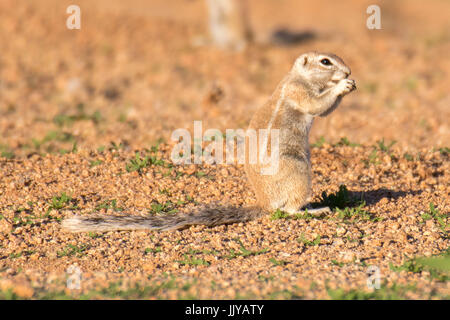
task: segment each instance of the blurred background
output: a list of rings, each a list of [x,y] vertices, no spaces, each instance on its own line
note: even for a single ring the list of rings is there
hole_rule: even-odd
[[[300,53],[312,50],[332,52],[342,57],[351,68],[359,90],[345,98],[338,109],[329,117],[317,120],[312,131],[311,142],[320,141],[335,143],[344,137],[354,143],[371,144],[378,140],[397,141],[395,147],[412,150],[447,147],[450,136],[448,121],[450,117],[450,58],[450,1],[438,0],[423,1],[417,0],[376,1],[346,0],[339,1],[267,0],[240,1],[231,13],[223,0],[180,0],[78,0],[74,1],[50,0],[31,1],[21,0],[1,0],[0,5],[0,153],[7,158],[22,157],[37,153],[67,152],[75,145],[79,148],[95,149],[119,143],[134,149],[145,148],[159,139],[169,141],[173,129],[192,128],[194,120],[203,120],[203,128],[246,128],[254,111],[264,103]],[[381,30],[370,30],[366,28],[367,6],[377,4],[381,9]],[[81,30],[66,28],[67,6],[77,4],[81,10]]]

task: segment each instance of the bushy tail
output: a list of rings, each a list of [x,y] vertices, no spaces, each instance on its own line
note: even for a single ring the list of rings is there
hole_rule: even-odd
[[[124,230],[158,230],[162,231],[182,229],[192,225],[199,225],[214,226],[233,223],[251,221],[265,214],[264,210],[259,207],[223,207],[219,206],[211,208],[201,208],[192,214],[160,216],[150,216],[146,217],[138,216],[111,216],[107,215],[87,216],[76,216],[63,220],[62,225],[63,229],[70,232],[100,232]]]

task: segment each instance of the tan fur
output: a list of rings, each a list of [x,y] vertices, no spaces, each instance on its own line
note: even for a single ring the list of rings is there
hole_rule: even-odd
[[[250,123],[249,129],[280,129],[280,143],[279,168],[276,175],[264,175],[260,173],[262,167],[259,163],[250,165],[247,157],[245,168],[248,177],[255,191],[260,206],[269,211],[280,209],[290,213],[298,212],[307,204],[311,188],[311,171],[309,145],[309,133],[314,117],[327,115],[335,109],[344,95],[355,89],[355,81],[346,79],[351,71],[338,56],[331,54],[311,52],[299,56],[292,69],[279,85],[273,95],[265,105],[257,111]],[[329,66],[322,65],[320,61],[325,58],[333,64]],[[266,152],[270,153],[269,146]]]
[[[112,216],[76,216],[63,221],[62,226],[65,230],[73,232],[149,229],[154,230],[168,230],[179,229],[198,224],[210,226],[229,223],[249,221],[277,209],[293,214],[300,212],[308,203],[311,192],[311,170],[309,144],[309,133],[314,117],[328,115],[337,107],[343,96],[356,89],[354,80],[347,79],[351,71],[340,58],[332,54],[311,52],[301,55],[296,61],[292,69],[280,83],[271,97],[255,114],[250,122],[249,129],[257,129],[279,130],[279,167],[275,174],[262,174],[261,169],[266,165],[259,163],[250,163],[247,148],[245,171],[257,197],[257,206],[240,208],[228,207],[204,207],[191,214],[166,217]],[[329,211],[329,208],[308,209],[311,214],[321,214]],[[269,154],[273,146],[268,143],[264,146]],[[322,60],[327,58],[331,65],[323,65]]]

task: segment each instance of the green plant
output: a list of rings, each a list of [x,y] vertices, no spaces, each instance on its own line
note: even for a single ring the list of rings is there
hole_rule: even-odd
[[[281,209],[277,209],[277,210],[273,212],[270,218],[272,220],[284,219],[289,217],[289,214],[285,212],[280,210]]]
[[[274,258],[270,258],[269,261],[273,263],[276,266],[283,266],[287,264],[288,262],[284,260],[277,260]]]
[[[363,159],[362,162],[366,165],[364,166],[369,167],[370,164],[376,165],[380,164],[380,161],[378,159],[377,148],[376,150],[375,146],[369,155],[368,159]]]
[[[158,246],[154,248],[147,248],[144,250],[146,254],[151,253],[157,253],[162,252],[162,247],[160,246]]]
[[[347,219],[356,220],[362,220],[379,221],[380,219],[381,218],[376,218],[369,212],[363,209],[364,205],[365,207],[365,203],[364,200],[361,204],[356,207],[346,207],[343,209],[336,208],[336,212],[338,213],[338,217],[343,220]]]
[[[439,150],[440,154],[446,156],[450,154],[450,148],[446,147],[442,147],[444,148],[439,148]]]
[[[74,141],[71,150],[64,149],[60,149],[59,152],[59,153],[63,155],[69,153],[77,153],[78,150],[77,143],[78,142]]]
[[[195,171],[195,175],[199,178],[204,177],[207,175],[205,172],[201,171],[197,171],[196,173]]]
[[[340,262],[336,261],[338,260],[332,259],[331,262],[332,264],[337,266],[342,267],[346,264],[342,262]]]
[[[14,292],[12,288],[8,288],[4,290],[1,290],[0,293],[0,300],[17,300],[21,298]]]
[[[9,256],[10,259],[15,259],[20,257],[24,254],[21,252],[12,252],[14,253],[10,253]]]
[[[64,208],[71,203],[73,199],[68,195],[64,192],[59,196],[53,196],[49,207],[48,212],[52,210],[59,210],[63,208]],[[75,206],[71,206],[70,209],[74,209],[77,207]]]
[[[311,144],[311,147],[314,148],[319,148],[323,146],[325,142],[326,142],[324,137],[322,135],[316,142]]]
[[[429,208],[429,212],[422,214],[421,216],[424,221],[429,220],[433,218],[439,225],[442,231],[446,232],[447,227],[449,226],[446,222],[448,218],[448,214],[440,214],[439,210],[435,208],[434,204],[430,201]]]
[[[101,160],[93,160],[89,162],[90,166],[90,167],[94,167],[99,165],[103,163]]]
[[[70,256],[75,255],[79,256],[79,257],[84,255],[84,251],[89,248],[88,247],[87,245],[82,244],[78,246],[76,245],[68,244],[62,251],[58,251],[57,253],[58,257],[66,256]]]
[[[189,251],[183,255],[183,260],[176,261],[182,265],[190,265],[194,266],[201,265],[209,266],[210,264],[209,262],[204,260],[205,259],[197,258],[196,255],[198,254],[203,252],[201,252],[195,251],[191,249]]]
[[[171,167],[171,164],[167,164],[163,161],[165,160],[160,159],[153,155],[154,156],[150,156],[150,163],[151,165],[167,167]]]
[[[365,165],[367,167],[372,164],[377,165],[381,163],[379,159],[378,158],[378,151],[388,154],[392,159],[391,150],[392,146],[397,142],[393,141],[387,144],[385,143],[384,138],[383,139],[376,141],[376,146],[375,144],[372,148],[371,154],[370,152],[368,159],[363,159],[362,161]]]
[[[124,148],[126,146],[121,142],[118,144],[114,142],[111,142],[109,147],[108,148],[109,151],[119,151],[119,150]]]
[[[321,240],[321,236],[319,235],[316,236],[314,240],[311,241],[307,239],[306,238],[303,233],[302,233],[298,239],[296,240],[301,243],[302,243],[306,246],[314,246],[319,245]]]
[[[348,138],[344,137],[342,137],[339,142],[336,143],[336,146],[345,146],[356,147],[361,146],[361,145],[357,143],[353,143],[348,140]]]
[[[298,300],[306,298],[302,295],[302,293],[297,286],[294,286],[294,288],[301,292],[296,292],[289,290],[285,289],[281,290],[276,290],[268,294],[267,299],[271,299],[272,300],[276,299],[291,300]]]
[[[275,278],[275,276],[271,275],[269,276],[261,275],[262,274],[258,275],[258,281],[265,282],[273,281]]]
[[[102,209],[108,210],[109,209],[113,210],[117,212],[120,212],[124,210],[124,208],[120,207],[117,206],[117,200],[115,199],[111,199],[113,200],[107,200],[105,201],[101,204],[95,207],[95,210],[98,211]]]
[[[196,296],[189,291],[197,281],[194,279],[193,281],[177,280],[173,277],[168,278],[165,274],[163,279],[149,281],[137,282],[133,282],[126,285],[123,280],[108,282],[103,285],[81,292],[77,290],[72,291],[64,290],[35,290],[31,299],[42,300],[70,300],[117,299],[122,299],[126,300],[135,299],[155,299],[168,298],[168,293],[173,291],[176,295],[176,299],[196,299]],[[0,300],[27,299],[31,297],[23,297],[19,292],[15,292],[13,288],[0,289]],[[150,275],[147,280],[152,280]]]
[[[165,162],[161,159],[158,158],[154,155],[147,155],[143,158],[140,153],[136,151],[134,159],[130,159],[129,163],[126,164],[126,171],[129,172],[138,171],[140,174],[142,171],[142,169],[151,165],[164,166],[166,166]]]
[[[293,216],[294,219],[313,220],[311,219],[324,219],[324,217],[323,216],[313,215],[309,213],[307,207],[304,211],[304,213],[298,213]]]
[[[414,161],[414,156],[408,153],[405,153],[403,157],[408,161]]]
[[[173,214],[177,212],[176,205],[174,205],[170,200],[163,203],[155,202],[151,204],[151,209],[149,209],[149,213],[154,215],[155,214],[162,214],[160,213],[169,214]]]
[[[210,179],[208,180],[213,180],[214,177],[210,175],[203,171],[197,171],[193,173],[192,172],[191,176],[194,176],[200,179],[201,178]],[[176,171],[176,178],[178,178],[184,175],[185,173],[180,172]]]
[[[171,196],[172,194],[170,190],[166,189],[159,189],[159,193],[163,195]]]
[[[137,171],[140,173],[142,170],[144,168],[151,164],[148,156],[144,156],[146,157],[142,158],[139,152],[137,152],[135,154],[135,158],[130,160],[131,161],[127,164],[126,165],[126,171],[129,172]]]
[[[123,289],[122,281],[113,282],[109,283],[107,287],[100,289],[90,291],[81,298],[86,299],[91,299],[94,297],[110,298],[133,299],[141,299],[151,297],[155,297],[164,290],[168,289],[172,289],[176,288],[175,282],[172,278],[171,280],[159,284],[149,285],[143,285],[136,283],[132,286],[126,289]]]
[[[384,284],[378,289],[371,292],[355,289],[345,290],[340,288],[336,289],[332,289],[327,287],[327,292],[331,299],[338,300],[392,300],[407,299],[407,293],[416,290],[416,286],[413,284],[403,286],[393,283],[390,287]]]
[[[56,115],[53,119],[53,121],[57,126],[62,127],[73,124],[73,122],[78,121],[89,120],[93,122],[95,123],[93,124],[98,124],[103,118],[100,112],[96,111],[91,114],[86,113],[84,109],[84,105],[80,103],[80,104],[77,105],[77,111],[75,114],[69,115],[64,113]]]
[[[29,216],[21,217],[14,217],[13,219],[14,225],[15,223],[14,227],[20,226],[33,225],[37,222],[35,221],[38,217],[34,215],[27,215]]]
[[[396,142],[395,140],[391,142],[387,145],[385,143],[384,138],[376,142],[378,147],[380,151],[390,154],[391,153],[391,149],[394,144],[396,144]]]
[[[350,196],[350,193],[345,185],[340,185],[337,193],[329,194],[329,195],[324,191],[322,193],[320,201],[317,203],[310,203],[313,208],[325,207],[326,206],[331,209],[338,208],[342,209],[348,206],[354,205],[356,202],[355,198]]]
[[[230,255],[228,256],[226,256],[226,258],[231,259],[233,259],[239,256],[246,257],[250,256],[254,256],[262,254],[267,252],[268,250],[269,249],[264,249],[256,251],[252,251],[245,248],[241,241],[238,239],[232,239],[235,241],[240,245],[239,252],[237,252],[233,249],[230,250]]]
[[[98,154],[99,153],[103,153],[106,148],[107,147],[103,145],[101,147],[100,145],[97,149]]]
[[[359,200],[355,197],[350,195],[350,193],[345,185],[340,185],[338,192],[330,194],[323,192],[321,198],[319,202],[311,203],[312,207],[316,208],[319,207],[328,207],[338,213],[338,218],[343,219],[354,219],[363,220],[378,221],[382,218],[375,218],[372,214],[362,208],[367,204],[363,200]],[[303,218],[309,218],[307,215]],[[299,216],[302,218],[304,216]]]
[[[100,234],[94,232],[90,232],[89,231],[88,236],[93,239],[102,238],[103,236],[104,235]]]
[[[13,152],[8,146],[1,144],[0,145],[0,157],[3,157],[7,159],[13,159],[15,156]]]
[[[33,144],[36,149],[40,149],[42,145],[52,141],[63,142],[73,142],[76,138],[70,133],[62,131],[49,131],[44,138],[40,140],[36,139],[32,139]],[[52,146],[47,147],[47,151],[51,151],[52,150]]]
[[[409,259],[399,266],[394,266],[391,262],[389,265],[391,270],[398,272],[405,271],[415,273],[420,273],[424,271],[429,271],[431,279],[436,279],[443,282],[450,280],[450,247],[445,252],[428,258],[422,257],[418,257]]]

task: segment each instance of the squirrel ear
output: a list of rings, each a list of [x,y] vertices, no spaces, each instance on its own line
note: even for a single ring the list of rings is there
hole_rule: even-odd
[[[301,68],[303,67],[307,64],[308,60],[308,58],[306,54],[304,54],[300,56],[296,59],[295,64],[295,65],[297,68]]]

